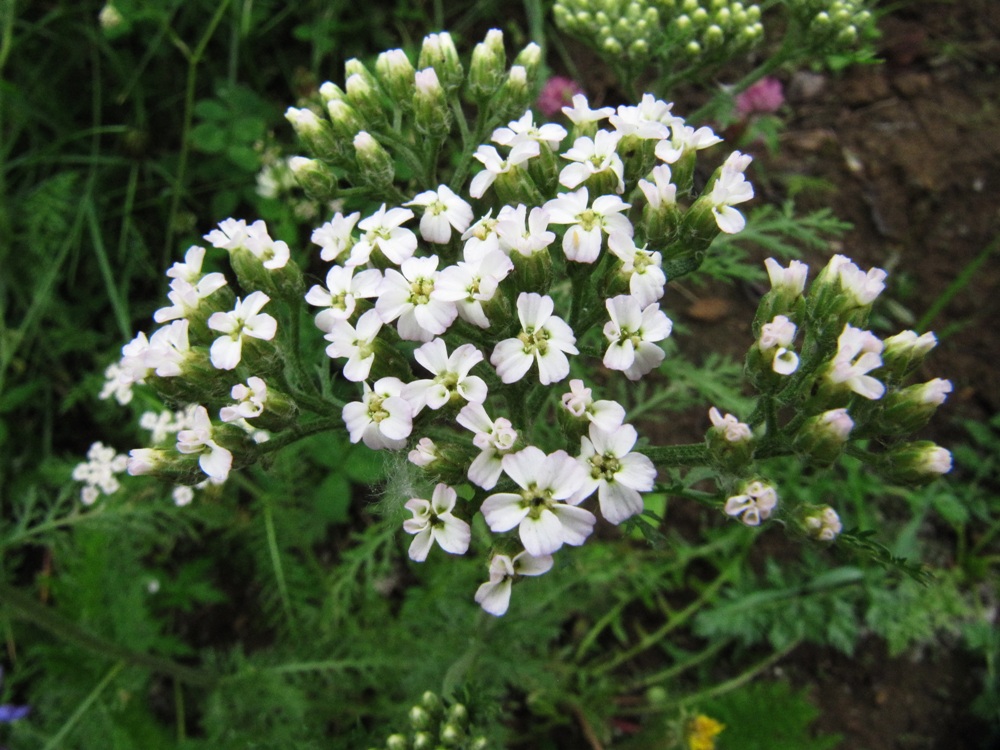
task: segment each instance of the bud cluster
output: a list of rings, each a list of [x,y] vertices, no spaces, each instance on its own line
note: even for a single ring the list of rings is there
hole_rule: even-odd
[[[395,733],[389,736],[383,746],[385,750],[488,750],[490,745],[487,739],[476,732],[475,728],[470,722],[469,712],[464,704],[457,702],[445,702],[435,693],[427,690],[418,703],[411,706],[408,712],[409,731]]]
[[[689,58],[697,58],[709,52],[724,57],[732,57],[760,41],[764,34],[759,6],[755,3],[725,0],[557,0],[553,12],[557,25],[562,29],[584,40],[603,55],[643,62],[657,58],[674,59],[679,53]]]
[[[819,51],[828,53],[850,49],[861,39],[870,38],[874,35],[874,17],[867,7],[870,3],[865,0],[800,0],[789,4],[789,10],[807,34],[810,45]]]

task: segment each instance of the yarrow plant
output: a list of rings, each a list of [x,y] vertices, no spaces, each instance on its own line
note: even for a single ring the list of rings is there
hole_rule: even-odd
[[[697,467],[715,486],[699,497],[720,514],[751,527],[778,520],[819,541],[830,542],[843,531],[835,510],[800,507],[791,492],[768,479],[768,459],[795,454],[806,464],[826,467],[848,452],[895,481],[920,482],[948,471],[948,451],[905,436],[925,423],[951,390],[947,381],[905,385],[935,342],[932,334],[903,333],[883,341],[867,328],[871,306],[885,285],[883,270],[864,271],[839,254],[809,284],[806,264],[765,262],[771,283],[747,335],[746,375],[757,393],[755,409],[738,416],[705,404],[705,440],[684,445],[654,444],[643,433],[645,420],[630,420],[628,399],[601,398],[659,378],[672,330],[667,283],[698,269],[716,236],[738,234],[747,224],[741,209],[754,197],[748,154],[719,154],[721,139],[709,128],[689,124],[666,102],[646,94],[637,105],[594,108],[583,94],[574,94],[561,122],[540,122],[528,107],[540,56],[531,44],[508,67],[501,33],[493,31],[474,49],[467,74],[447,33],[427,37],[415,65],[400,49],[381,54],[371,69],[352,59],[343,88],[325,82],[316,99],[286,113],[309,155],[289,161],[303,188],[318,198],[342,200],[341,207],[312,233],[312,250],[273,240],[263,222],[225,219],[196,246],[168,271],[170,304],[155,313],[161,327],[126,344],[102,394],[126,404],[132,387],[153,388],[167,401],[186,405],[183,418],[144,416],[153,445],[131,451],[128,472],[166,477],[182,488],[216,482],[307,435],[336,430],[374,450],[400,453],[412,495],[384,500],[399,512],[415,563],[437,554],[481,554],[488,579],[468,595],[494,616],[508,611],[513,583],[557,566],[564,548],[588,544],[598,526],[641,524],[645,498],[666,474]],[[699,191],[694,189],[695,166],[717,165]],[[233,275],[202,269],[227,258]],[[477,513],[487,533],[472,534]]]

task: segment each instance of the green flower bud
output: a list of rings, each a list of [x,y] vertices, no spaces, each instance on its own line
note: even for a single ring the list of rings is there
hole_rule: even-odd
[[[929,482],[950,471],[952,467],[952,457],[949,451],[929,441],[918,441],[901,445],[884,455],[880,468],[884,476],[894,482],[913,484],[921,484]]]
[[[541,63],[541,48],[536,43],[532,42],[527,45],[515,58],[513,65],[523,67],[526,72],[527,81],[533,81],[537,78]]]
[[[706,434],[706,442],[710,455],[718,466],[725,471],[735,474],[743,473],[751,461],[754,447],[754,438],[749,426],[741,422],[731,414],[722,415],[714,406],[709,413],[713,425]]]
[[[327,202],[335,197],[337,190],[337,183],[336,176],[318,160],[297,156],[289,158],[288,165],[295,179],[310,198],[318,202]]]
[[[817,465],[826,466],[832,465],[841,454],[854,424],[846,409],[840,408],[824,412],[809,419],[802,425],[794,438],[793,446],[798,453]]]
[[[708,12],[703,8],[699,7],[691,13],[691,19],[694,24],[698,26],[702,26],[707,24],[709,19]]]
[[[394,103],[408,108],[411,104],[411,99],[415,83],[415,70],[405,53],[400,49],[385,51],[378,56],[375,66],[377,78],[382,87],[388,94]]]
[[[432,691],[425,691],[421,697],[421,705],[433,715],[438,715],[443,709],[443,704],[439,696]]]
[[[450,130],[450,114],[445,92],[440,83],[433,67],[417,71],[415,75],[415,91],[414,102],[415,124],[417,131],[423,135],[438,138],[444,138]]]
[[[685,51],[689,56],[694,57],[698,56],[702,53],[702,48],[700,44],[696,41],[691,40],[685,47]]]
[[[391,186],[395,173],[395,169],[392,157],[367,131],[361,131],[352,139],[359,170],[358,174],[362,183],[378,190],[387,189]]]
[[[386,118],[380,93],[377,89],[377,84],[374,78],[369,75],[361,75],[356,73],[349,76],[345,82],[347,101],[352,106],[360,113],[367,123],[377,124],[385,122]]]
[[[801,530],[814,539],[827,542],[832,541],[839,535],[843,527],[839,516],[830,505],[821,506],[805,506],[801,509],[798,524]]]
[[[937,344],[936,336],[931,332],[918,336],[914,331],[908,330],[883,340],[884,347],[882,353],[883,369],[891,378],[897,382],[901,381],[920,367],[926,356]]]
[[[326,103],[333,130],[338,141],[338,147],[340,155],[346,153],[346,147],[345,143],[353,140],[354,135],[365,128],[364,122],[355,109],[344,100],[334,99]]]
[[[724,32],[720,26],[712,24],[706,30],[703,39],[706,45],[711,46],[716,46],[721,45],[724,40]]]
[[[449,33],[443,32],[435,34],[430,34],[424,38],[417,64],[417,68],[423,70],[429,68],[434,69],[442,87],[449,92],[453,91],[459,87],[464,79],[464,71],[454,44]]]
[[[328,81],[322,84],[319,88],[320,95],[325,105],[334,100],[346,101],[346,94],[339,86]]]
[[[426,709],[419,705],[415,705],[411,707],[408,717],[412,727],[417,730],[424,730],[430,727],[432,723],[432,718]]]
[[[456,747],[461,743],[465,736],[464,730],[460,727],[452,723],[446,723],[441,727],[440,734],[440,739],[443,744],[448,747]]]
[[[331,158],[340,152],[333,129],[330,124],[322,120],[312,110],[289,107],[286,111],[285,116],[306,148],[312,153],[321,158]]]
[[[460,727],[464,727],[468,725],[468,711],[464,704],[456,703],[449,707],[446,720]]]
[[[410,750],[410,746],[405,735],[397,733],[389,736],[386,741],[386,750]]]
[[[432,734],[427,731],[419,731],[414,734],[412,746],[413,750],[431,750],[434,748],[435,742]]]
[[[924,427],[952,390],[951,381],[936,378],[925,383],[912,385],[906,388],[887,394],[883,401],[884,409],[879,420],[883,433],[898,435],[910,434]]]
[[[506,53],[504,48],[502,31],[493,29],[488,32],[484,41],[476,45],[473,51],[469,74],[468,91],[471,98],[477,102],[483,103],[494,95],[503,83],[506,72]]]
[[[523,66],[513,65],[496,98],[498,116],[503,120],[511,119],[520,116],[530,105],[532,100],[531,91],[528,84],[527,72]]]

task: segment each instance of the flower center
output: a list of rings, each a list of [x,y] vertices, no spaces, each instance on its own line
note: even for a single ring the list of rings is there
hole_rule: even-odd
[[[411,302],[415,305],[426,305],[430,300],[430,296],[434,289],[434,283],[433,279],[419,277],[410,284],[411,292]]]

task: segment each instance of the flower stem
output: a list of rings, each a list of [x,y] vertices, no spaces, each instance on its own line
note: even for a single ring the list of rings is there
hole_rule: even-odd
[[[689,466],[700,465],[709,463],[709,455],[707,446],[702,443],[696,443],[672,446],[648,446],[637,450],[647,456],[659,467],[676,466]]]

